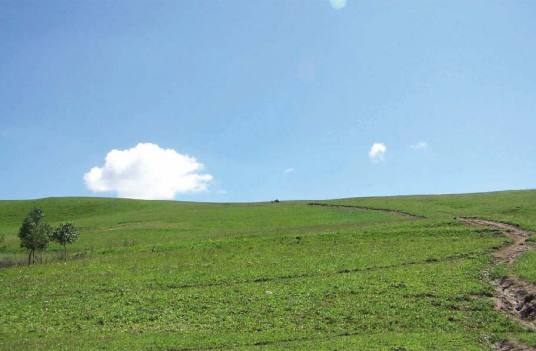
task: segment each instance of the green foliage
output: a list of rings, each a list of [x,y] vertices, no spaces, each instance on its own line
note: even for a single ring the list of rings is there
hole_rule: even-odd
[[[30,264],[32,259],[35,261],[35,251],[44,251],[48,246],[52,232],[51,226],[43,222],[44,215],[42,210],[38,208],[33,208],[28,214],[24,220],[19,230],[20,246],[26,249],[28,253],[28,264]]]
[[[67,257],[66,245],[74,243],[79,237],[79,232],[77,228],[71,223],[61,223],[54,231],[51,238],[58,243],[64,247],[64,261]]]
[[[52,239],[62,245],[71,244],[77,240],[79,236],[79,232],[77,228],[71,223],[62,223],[55,229],[52,235]]]
[[[33,239],[35,250],[39,251],[40,250],[44,250],[48,247],[50,240],[51,235],[53,230],[52,229],[52,228],[49,224],[41,222],[36,227],[34,232]]]
[[[37,229],[44,215],[42,210],[38,208],[33,208],[28,214],[25,218],[19,230],[20,246],[29,250],[35,250],[36,248],[35,236],[36,236]]]

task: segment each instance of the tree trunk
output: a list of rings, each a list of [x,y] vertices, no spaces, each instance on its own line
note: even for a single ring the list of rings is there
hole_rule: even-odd
[[[67,255],[66,244],[62,245],[64,246],[64,262],[68,261],[67,260]]]
[[[31,263],[31,250],[28,250],[28,267]]]

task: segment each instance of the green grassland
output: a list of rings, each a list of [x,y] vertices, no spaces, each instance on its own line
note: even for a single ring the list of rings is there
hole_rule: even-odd
[[[485,194],[347,199],[323,201],[329,203],[401,210],[425,216],[422,220],[387,212],[355,208],[309,206],[305,201],[273,203],[216,204],[88,198],[55,198],[31,201],[0,201],[0,259],[11,262],[24,261],[24,252],[18,246],[17,229],[28,210],[35,206],[42,207],[51,225],[69,219],[81,227],[81,238],[70,249],[72,259],[65,264],[59,259],[60,247],[51,244],[42,264],[30,266],[19,265],[0,269],[0,349],[5,350],[127,350],[229,350],[489,350],[494,341],[513,336],[536,345],[536,338],[493,308],[492,289],[482,273],[491,266],[491,252],[508,241],[494,230],[467,227],[454,220],[455,216],[475,216],[518,224],[529,229],[536,229],[536,190]],[[536,280],[535,257],[530,253],[522,258],[512,273]]]
[[[499,192],[453,195],[402,196],[385,198],[380,197],[356,198],[333,200],[327,202],[353,205],[402,210],[432,218],[472,217],[470,216],[516,224],[530,230],[536,231],[536,191],[505,191]]]

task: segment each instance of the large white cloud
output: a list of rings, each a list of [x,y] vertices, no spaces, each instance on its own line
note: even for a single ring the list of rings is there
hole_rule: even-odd
[[[139,143],[135,147],[124,150],[112,150],[106,155],[105,164],[101,167],[94,167],[84,175],[84,180],[88,188],[95,192],[114,192],[120,197],[142,199],[173,199],[177,194],[190,192],[205,191],[213,177],[208,174],[200,174],[204,166],[193,157],[178,153],[173,149],[164,149],[155,144],[149,143]]]
[[[370,151],[369,152],[369,157],[371,160],[376,162],[384,160],[384,156],[387,150],[386,144],[382,143],[374,143],[371,147]]]

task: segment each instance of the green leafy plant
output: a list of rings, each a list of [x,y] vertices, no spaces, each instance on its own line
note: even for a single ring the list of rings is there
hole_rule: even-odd
[[[63,246],[64,252],[64,260],[67,261],[67,247],[66,249],[67,244],[71,244],[77,240],[79,236],[79,232],[77,228],[71,223],[62,223],[55,229],[52,235],[52,240],[53,240]]]
[[[50,226],[43,221],[44,214],[42,210],[38,208],[33,208],[28,214],[24,220],[19,230],[20,246],[27,249],[28,255],[28,265],[35,262],[35,251],[44,251],[48,246],[52,229]]]

